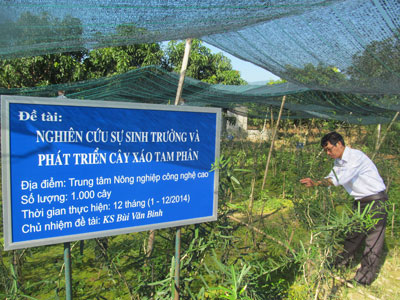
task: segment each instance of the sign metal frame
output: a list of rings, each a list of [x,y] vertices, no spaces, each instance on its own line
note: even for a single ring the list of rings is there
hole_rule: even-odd
[[[221,109],[217,108],[186,106],[159,105],[155,104],[143,104],[119,102],[91,100],[82,100],[62,98],[51,98],[1,95],[1,130],[2,172],[3,217],[4,231],[4,249],[9,250],[54,244],[123,234],[171,227],[175,227],[217,220],[218,198],[218,189],[219,173],[217,169],[213,173],[214,180],[213,201],[213,211],[212,215],[193,219],[187,219],[183,218],[176,221],[151,224],[100,231],[87,232],[83,233],[17,242],[13,242],[12,229],[12,219],[11,171],[10,135],[11,137],[10,126],[9,105],[14,103],[39,105],[62,106],[78,106],[93,108],[117,108],[131,110],[149,110],[162,111],[206,113],[215,114],[216,118],[215,146],[215,158],[214,162],[219,160],[220,152],[221,113]]]

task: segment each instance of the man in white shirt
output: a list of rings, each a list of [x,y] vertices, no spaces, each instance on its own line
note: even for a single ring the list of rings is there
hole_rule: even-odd
[[[380,258],[383,248],[387,214],[385,208],[385,203],[387,196],[385,192],[386,187],[375,165],[362,151],[346,147],[342,136],[336,132],[330,132],[321,139],[321,145],[329,156],[335,160],[333,169],[325,179],[315,181],[310,178],[305,178],[300,180],[301,183],[308,187],[323,185],[326,186],[333,185],[335,186],[342,185],[350,195],[354,197],[353,209],[358,209],[359,206],[362,212],[368,205],[372,205],[373,217],[377,222],[375,226],[367,232],[355,232],[346,238],[344,245],[344,252],[338,258],[337,265],[346,265],[353,257],[357,250],[365,239],[365,247],[361,263],[361,267],[358,269],[354,280],[363,285],[369,285],[374,281],[379,271]]]

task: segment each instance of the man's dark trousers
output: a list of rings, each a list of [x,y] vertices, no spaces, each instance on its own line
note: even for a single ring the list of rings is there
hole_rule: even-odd
[[[357,250],[365,240],[365,247],[361,261],[361,266],[358,270],[354,279],[359,283],[369,285],[375,280],[379,271],[380,261],[383,251],[387,214],[385,207],[385,202],[388,196],[384,193],[380,193],[371,197],[366,197],[358,201],[354,201],[353,206],[353,210],[358,210],[358,206],[360,206],[360,211],[363,212],[367,206],[373,204],[370,211],[373,219],[378,220],[376,225],[367,232],[354,232],[347,237],[344,244],[344,251],[341,255],[341,264],[344,264],[353,258]]]

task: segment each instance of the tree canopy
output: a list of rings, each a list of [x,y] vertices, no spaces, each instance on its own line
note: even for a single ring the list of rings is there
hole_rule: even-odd
[[[186,74],[190,77],[212,84],[242,85],[247,83],[240,77],[240,73],[232,69],[231,61],[221,53],[212,53],[210,49],[204,45],[200,40],[194,39],[192,42],[188,68]],[[171,41],[166,49],[167,69],[171,71],[180,72],[185,46],[184,42]]]
[[[184,42],[171,41],[165,49],[158,43],[140,44],[85,50],[83,46],[81,51],[67,52],[60,54],[51,54],[39,56],[6,59],[0,60],[0,87],[7,88],[17,88],[41,86],[81,81],[121,74],[140,67],[154,65],[179,73],[184,51]],[[238,71],[233,70],[230,60],[221,53],[214,54],[198,40],[194,40],[190,56],[187,76],[212,84],[228,84],[233,85],[246,84]],[[35,28],[23,26],[26,22],[36,24],[41,27],[52,28],[48,33],[49,36],[57,36],[62,39],[70,35],[82,35],[82,25],[78,19],[67,16],[63,19],[54,18],[45,13],[38,15],[27,13],[22,15],[15,23],[16,27],[21,28],[16,37],[10,37],[10,44],[14,39],[18,39],[22,36],[35,38]],[[133,26],[119,26],[115,35],[116,40],[127,37],[134,32],[145,30],[132,25]],[[80,38],[75,42],[80,44]]]
[[[398,38],[400,34],[400,30],[391,37],[380,41],[372,41],[365,49],[365,50],[353,56],[351,67],[348,68],[348,73],[353,81],[362,86],[385,86],[385,89],[389,91],[392,89],[391,86],[400,86],[400,43]]]

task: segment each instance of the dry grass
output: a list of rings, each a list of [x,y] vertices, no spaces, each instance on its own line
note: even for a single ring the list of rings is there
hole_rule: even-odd
[[[386,300],[391,300],[400,299],[400,249],[396,248],[392,248],[385,260],[378,277],[371,286],[367,287],[360,286],[356,286],[352,288],[348,287],[342,289],[340,299],[347,300],[365,300],[375,299]],[[353,273],[349,275],[354,275],[354,271]]]

